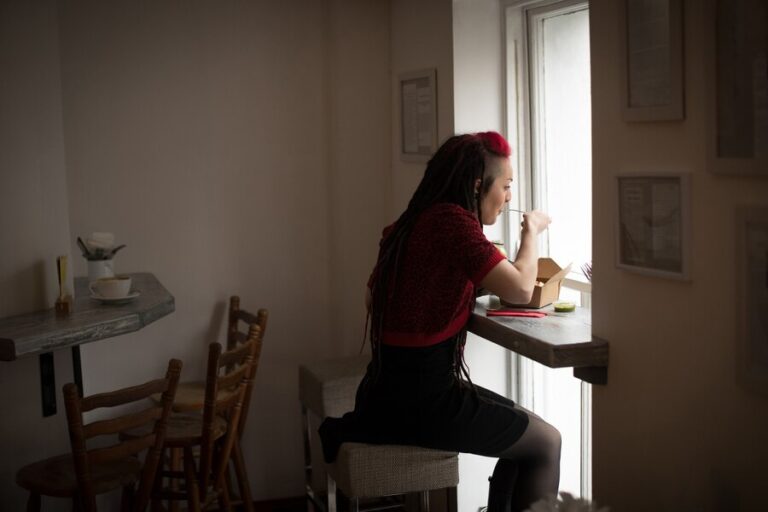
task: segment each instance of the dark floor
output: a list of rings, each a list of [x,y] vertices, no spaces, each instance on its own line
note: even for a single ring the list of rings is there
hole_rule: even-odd
[[[307,499],[302,496],[301,497],[289,498],[274,500],[255,502],[254,504],[255,512],[311,512],[307,505]]]
[[[318,510],[310,504],[306,497],[302,497],[289,498],[274,500],[255,502],[254,504],[255,512],[324,512]],[[347,510],[347,501],[343,496],[339,496],[338,509],[341,512]],[[377,505],[392,504],[393,498],[379,500],[375,500]],[[400,507],[391,510],[395,512],[403,509]]]

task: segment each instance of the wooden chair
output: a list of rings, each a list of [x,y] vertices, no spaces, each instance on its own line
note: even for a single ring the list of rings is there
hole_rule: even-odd
[[[166,428],[182,365],[181,361],[173,359],[169,363],[165,378],[151,381],[141,385],[81,398],[75,384],[66,384],[63,388],[72,452],[40,461],[21,468],[16,475],[16,483],[30,492],[27,511],[41,511],[41,495],[71,498],[75,510],[96,511],[96,495],[120,488],[124,491],[120,510],[138,512],[146,509],[160,459]],[[83,413],[102,408],[121,406],[146,399],[156,393],[162,393],[162,401],[136,412],[129,412],[113,418],[84,423]],[[87,448],[87,443],[91,438],[115,434],[127,428],[135,428],[144,425],[145,435],[104,447]],[[142,463],[138,454],[147,451]],[[138,481],[138,492],[133,488]]]
[[[183,472],[174,467],[158,471],[152,495],[153,504],[162,500],[187,501],[189,510],[196,511],[204,509],[217,500],[220,511],[231,510],[232,504],[226,478],[228,464],[237,441],[239,428],[246,392],[250,386],[254,359],[261,349],[260,329],[258,325],[251,325],[247,341],[222,354],[222,344],[214,343],[209,346],[209,350],[203,412],[183,412],[170,414],[163,450],[181,453]],[[180,491],[173,485],[164,488],[162,478],[167,478],[172,484],[183,479],[185,491]],[[122,433],[124,438],[132,438],[144,434],[140,431],[130,430]],[[200,450],[196,462],[195,448]]]
[[[251,370],[248,386],[246,390],[237,433],[231,453],[231,460],[238,488],[238,495],[234,494],[231,479],[227,471],[227,483],[230,496],[233,506],[242,505],[246,512],[253,512],[253,501],[241,446],[240,442],[245,428],[252,393],[252,389],[260,357],[261,345],[267,326],[268,314],[267,309],[259,309],[256,315],[240,308],[240,297],[231,295],[229,302],[227,333],[227,351],[232,350],[248,340],[248,330],[254,325],[260,327],[260,335]],[[204,405],[206,384],[205,380],[180,382],[173,410],[179,412],[190,412],[202,410]],[[173,450],[171,454],[171,467],[178,470],[181,461],[180,450]],[[240,326],[246,326],[246,331],[242,330]],[[172,511],[177,508],[172,506]]]

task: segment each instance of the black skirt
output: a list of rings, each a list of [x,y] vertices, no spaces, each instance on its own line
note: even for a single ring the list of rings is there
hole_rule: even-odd
[[[327,418],[319,428],[326,463],[334,461],[341,442],[410,445],[496,457],[519,439],[528,424],[528,417],[524,411],[514,408],[514,402],[479,386],[457,379],[454,370],[454,356],[457,341],[455,337],[432,346],[413,348],[381,345],[381,371],[374,376],[372,362],[357,392],[355,409],[341,418]]]

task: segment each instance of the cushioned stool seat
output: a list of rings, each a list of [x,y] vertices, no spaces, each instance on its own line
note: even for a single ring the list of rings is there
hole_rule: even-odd
[[[359,498],[372,498],[420,492],[422,509],[428,509],[428,491],[437,489],[454,488],[458,483],[458,454],[410,446],[343,443],[333,464],[326,465],[328,479],[328,512],[336,512],[336,488],[340,488],[350,500],[350,511],[358,511]],[[301,365],[299,369],[299,392],[304,426],[307,496],[318,506],[322,505],[315,496],[312,487],[311,434],[313,430],[310,425],[309,410],[320,418],[341,416],[354,408],[356,390],[365,373],[370,356],[354,356]],[[449,508],[455,510],[455,488],[449,497]]]
[[[333,511],[335,507],[333,492],[334,484],[343,491],[345,495],[353,501],[352,510],[356,509],[358,498],[380,497],[417,492],[422,494],[422,504],[429,504],[425,493],[430,490],[456,487],[459,481],[458,466],[458,454],[454,452],[447,452],[411,446],[391,445],[379,445],[355,443],[343,443],[334,463],[327,465],[329,480],[329,511]]]
[[[370,361],[370,356],[364,355],[327,360],[299,366],[299,397],[303,406],[321,418],[330,417],[340,417],[345,413],[353,410],[356,390],[366,371],[367,365]]]

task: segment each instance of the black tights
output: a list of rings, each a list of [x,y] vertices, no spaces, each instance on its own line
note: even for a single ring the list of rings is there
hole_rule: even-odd
[[[489,491],[488,512],[511,512],[523,511],[536,501],[549,495],[556,495],[559,487],[561,439],[559,431],[536,415],[515,405],[529,416],[529,424],[519,440],[501,453],[496,454],[499,458],[490,481]]]

